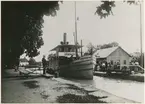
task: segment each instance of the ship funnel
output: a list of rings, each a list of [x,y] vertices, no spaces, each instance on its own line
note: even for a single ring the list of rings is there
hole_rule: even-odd
[[[63,36],[64,44],[66,44],[66,43],[67,39],[66,41],[67,37],[67,35],[68,34],[64,33],[64,38]]]

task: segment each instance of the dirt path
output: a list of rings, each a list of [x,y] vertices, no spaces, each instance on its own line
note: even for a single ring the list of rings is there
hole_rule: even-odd
[[[6,79],[2,79],[2,103],[101,103],[106,102],[121,103],[125,102],[129,103],[133,103],[135,101],[133,101],[118,97],[104,91],[94,88],[90,87],[92,86],[79,85],[75,83],[73,83],[69,81],[64,80],[60,78],[54,78],[50,79],[44,78],[30,78],[32,79],[26,78],[4,78]]]

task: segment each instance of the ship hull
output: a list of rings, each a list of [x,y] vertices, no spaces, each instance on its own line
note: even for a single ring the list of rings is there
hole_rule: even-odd
[[[60,68],[59,72],[60,76],[65,77],[73,78],[82,79],[93,79],[93,68],[94,70],[93,64],[94,66],[93,61],[91,57],[83,57],[78,60],[76,60],[67,65],[60,65],[59,69]]]

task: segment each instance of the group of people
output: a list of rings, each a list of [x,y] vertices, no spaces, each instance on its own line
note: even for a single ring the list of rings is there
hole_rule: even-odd
[[[133,66],[130,66],[130,69],[135,72],[138,72],[139,71],[138,64],[139,66],[139,62],[130,62],[131,63],[129,64]]]
[[[107,69],[108,65],[107,61],[97,61],[96,64],[96,68],[94,69],[101,70],[99,69],[103,70]]]
[[[100,70],[104,71],[103,70],[111,69],[112,67],[112,65],[115,69],[120,67],[119,64],[120,66],[120,62],[113,62],[115,63],[108,62],[105,60],[103,61],[97,61],[96,64],[95,68],[96,67],[95,69]]]
[[[137,62],[130,62],[130,65],[139,65],[139,62],[135,61]]]

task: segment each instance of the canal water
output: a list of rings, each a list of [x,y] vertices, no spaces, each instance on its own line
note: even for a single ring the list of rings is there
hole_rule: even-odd
[[[108,92],[120,97],[126,98],[132,100],[139,102],[144,102],[144,83],[142,82],[132,81],[128,80],[116,79],[105,78],[105,77],[94,76],[93,80],[78,80],[70,79],[70,80],[78,83],[83,84],[93,85],[95,87]]]

